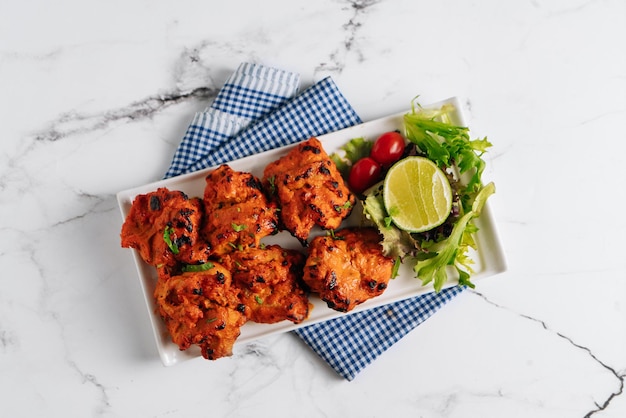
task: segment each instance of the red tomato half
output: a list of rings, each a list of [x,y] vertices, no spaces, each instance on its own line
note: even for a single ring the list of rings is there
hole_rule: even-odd
[[[349,174],[348,183],[351,189],[357,193],[360,193],[372,186],[378,181],[381,173],[381,168],[380,164],[370,157],[364,157],[356,162],[352,167]]]
[[[370,153],[370,157],[383,166],[388,166],[399,160],[403,154],[405,146],[405,141],[401,134],[395,131],[391,131],[381,135],[374,143]]]

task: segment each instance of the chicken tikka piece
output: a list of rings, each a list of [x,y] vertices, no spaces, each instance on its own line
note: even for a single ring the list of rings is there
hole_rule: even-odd
[[[240,289],[240,300],[246,307],[246,315],[249,320],[259,323],[274,323],[285,320],[295,323],[300,323],[308,317],[310,307],[307,293],[301,283],[302,271],[306,255],[294,250],[284,249],[277,245],[269,245],[258,248],[249,248],[242,251],[233,252],[225,256],[222,261],[232,273],[233,286]]]
[[[351,212],[355,203],[355,198],[346,185],[334,162],[330,159],[319,140],[314,137],[297,145],[286,155],[266,166],[263,177],[263,184],[270,194],[270,198],[276,200],[280,208],[280,218],[283,226],[305,246],[312,228],[316,225],[328,230],[336,229]]]
[[[200,346],[202,357],[212,360],[232,355],[232,348],[240,333],[240,328],[246,322],[245,307],[239,300],[238,295],[239,291],[231,285],[231,274],[225,267],[217,263],[208,262],[208,268],[202,271],[188,272],[172,276],[164,269],[159,269],[159,277],[154,293],[158,313],[164,321],[172,340],[183,351],[195,345]]]
[[[394,259],[384,256],[382,249],[379,232],[375,228],[366,227],[362,228],[345,228],[328,235],[315,237],[309,245],[309,255],[305,263],[303,280],[310,288],[312,292],[319,294],[320,298],[327,303],[329,308],[342,312],[348,312],[358,305],[384,292],[393,273]]]
[[[148,264],[156,267],[165,266],[173,267],[179,263],[192,264],[203,264],[208,258],[208,247],[200,236],[203,214],[202,200],[195,198],[190,198],[184,193],[180,191],[171,191],[166,188],[160,188],[154,192],[136,196],[129,212],[122,226],[121,235],[121,246],[127,248],[133,248],[137,250],[141,258]]]
[[[250,173],[235,171],[229,165],[224,164],[209,173],[206,177],[206,184],[203,198],[206,214],[202,235],[208,243],[212,254],[219,256],[239,249],[258,246],[262,238],[278,232],[278,222],[277,205],[269,200],[265,194],[260,179]]]

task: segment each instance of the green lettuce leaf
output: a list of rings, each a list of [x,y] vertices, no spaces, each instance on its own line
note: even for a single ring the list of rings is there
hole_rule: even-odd
[[[331,154],[330,157],[335,163],[338,169],[344,178],[348,176],[351,166],[360,159],[369,155],[373,145],[373,141],[369,141],[362,137],[358,137],[352,139],[340,148],[340,151]]]
[[[486,138],[471,140],[469,134],[469,129],[466,127],[451,125],[450,113],[455,109],[450,105],[444,105],[440,109],[414,110],[404,116],[405,132],[407,139],[413,143],[424,153],[441,168],[456,167],[461,175],[467,173],[469,179],[460,193],[465,212],[469,210],[468,203],[474,200],[475,194],[481,189],[481,178],[485,168],[485,162],[482,158],[483,153],[492,145]]]
[[[383,186],[379,184],[379,187],[375,186],[366,192],[366,198],[362,201],[363,205],[363,212],[366,218],[375,224],[383,238],[381,243],[384,255],[394,258],[403,258],[407,255],[411,255],[415,253],[416,249],[416,243],[407,232],[401,230],[391,224],[383,202],[382,194],[375,191]]]
[[[463,215],[457,222],[448,238],[434,245],[428,250],[436,252],[434,256],[417,262],[414,268],[418,278],[422,280],[423,286],[433,281],[434,291],[439,292],[448,279],[447,266],[454,266],[459,274],[459,284],[474,287],[470,280],[470,274],[474,272],[471,267],[473,261],[467,255],[468,249],[475,246],[472,235],[476,228],[470,221],[479,216],[488,197],[495,192],[495,186],[492,182],[481,189],[473,203],[470,211]]]

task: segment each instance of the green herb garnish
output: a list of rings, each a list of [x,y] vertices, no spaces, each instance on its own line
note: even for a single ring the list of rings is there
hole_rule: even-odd
[[[214,264],[211,262],[206,262],[206,263],[195,265],[185,265],[182,269],[183,272],[200,272],[209,270],[213,268]]]
[[[394,261],[394,266],[393,266],[391,278],[393,279],[397,277],[401,263],[402,263],[402,261],[400,257],[396,257]]]
[[[350,201],[346,201],[343,205],[335,205],[334,209],[339,213],[340,213],[344,210],[347,210],[351,208],[352,207],[352,203]]]
[[[276,176],[272,176],[268,178],[268,182],[270,187],[270,190],[269,191],[271,195],[275,194],[276,190],[275,179],[276,181]]]
[[[331,237],[334,240],[345,240],[345,238],[341,236],[337,236],[335,233],[335,231],[331,229],[326,231],[326,235]]]
[[[168,246],[172,253],[177,254],[179,253],[179,249],[175,242],[172,241],[172,235],[174,231],[172,227],[168,225],[165,229],[163,233],[163,239],[164,241]]]

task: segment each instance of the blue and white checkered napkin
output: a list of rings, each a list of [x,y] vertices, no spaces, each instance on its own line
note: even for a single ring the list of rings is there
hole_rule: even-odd
[[[298,94],[299,78],[297,74],[255,64],[243,63],[227,81],[210,108],[196,114],[176,152],[165,178],[206,168],[278,147],[290,144],[360,123],[360,119],[329,76]],[[301,328],[295,331],[299,337],[344,378],[351,380],[366,366],[392,345],[463,290],[454,286],[437,294],[432,293],[362,312],[348,314],[339,318]]]

